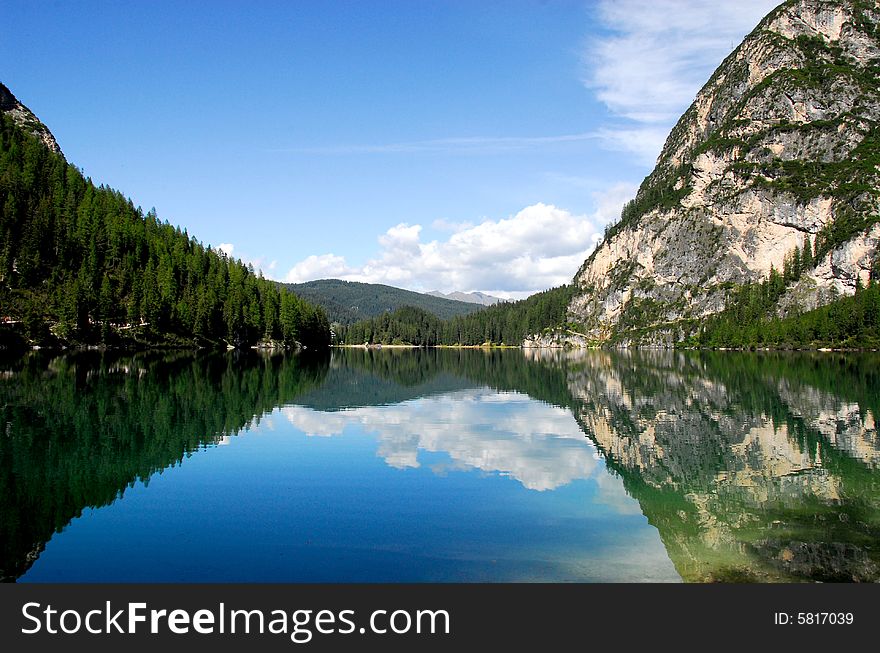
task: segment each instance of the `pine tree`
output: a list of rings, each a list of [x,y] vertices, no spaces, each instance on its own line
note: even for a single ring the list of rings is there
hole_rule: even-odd
[[[809,235],[805,236],[802,253],[801,266],[802,271],[808,271],[812,270],[814,264],[812,247]]]

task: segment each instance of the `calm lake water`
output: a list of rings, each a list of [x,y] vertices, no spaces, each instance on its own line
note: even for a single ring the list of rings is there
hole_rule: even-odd
[[[0,362],[0,579],[24,582],[113,581],[395,582],[400,581],[880,581],[880,447],[875,420],[880,410],[880,359],[877,355],[642,352],[555,352],[352,349],[321,356],[158,353],[131,355],[85,352],[58,356],[39,352]]]

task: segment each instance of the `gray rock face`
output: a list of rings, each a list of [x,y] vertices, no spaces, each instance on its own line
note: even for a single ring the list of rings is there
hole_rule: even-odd
[[[64,156],[55,138],[47,127],[25,106],[19,101],[6,86],[0,83],[0,112],[9,115],[15,123],[37,137],[53,152]]]
[[[646,178],[633,202],[579,271],[574,281],[580,290],[569,306],[569,318],[596,342],[614,338],[621,342],[665,344],[687,334],[706,316],[722,310],[731,286],[766,278],[772,268],[782,270],[786,257],[808,240],[812,248],[823,245],[820,259],[789,289],[779,306],[780,314],[793,308],[808,309],[854,292],[857,278],[865,284],[880,242],[878,164],[880,160],[880,9],[875,2],[856,0],[790,0],[773,11],[719,67],[671,132],[653,172]],[[843,242],[830,243],[828,234],[844,222],[852,225]]]

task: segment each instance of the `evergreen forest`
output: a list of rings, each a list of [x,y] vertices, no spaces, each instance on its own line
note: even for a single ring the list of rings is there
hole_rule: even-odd
[[[330,344],[329,324],[323,310],[258,275],[251,268],[196,240],[184,230],[158,218],[154,209],[145,213],[119,192],[95,183],[4,114],[0,123],[0,305],[0,344],[80,345],[99,344],[133,346],[250,346],[264,339],[289,346],[321,347]]]
[[[782,272],[771,267],[769,275],[760,282],[745,284],[731,289],[725,309],[707,320],[688,344],[703,347],[727,347],[744,348],[761,347],[784,348],[876,348],[880,345],[880,258],[875,258],[867,285],[856,279],[854,295],[843,297],[812,310],[802,311],[796,307],[783,316],[778,315],[776,309],[779,301],[791,287],[799,281],[804,273],[812,269],[816,261],[838,244],[832,224],[820,233],[815,249],[807,238],[802,248],[795,248],[785,259]]]
[[[561,286],[538,293],[519,301],[496,304],[468,315],[442,320],[428,312],[414,307],[407,307],[344,327],[340,327],[335,335],[338,342],[351,345],[366,344],[404,344],[420,346],[453,345],[473,346],[478,345],[508,345],[519,346],[526,337],[559,327],[566,322],[567,307],[573,294],[573,286]]]

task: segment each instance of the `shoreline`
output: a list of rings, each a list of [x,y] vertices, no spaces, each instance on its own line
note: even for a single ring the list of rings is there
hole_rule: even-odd
[[[329,348],[378,350],[385,349],[476,349],[487,350],[498,349],[539,350],[580,351],[597,350],[644,350],[685,351],[758,353],[781,352],[853,353],[879,352],[879,348],[865,347],[848,348],[844,347],[740,347],[693,347],[623,346],[567,347],[525,347],[518,345],[429,345],[395,344],[364,345],[332,344]]]
[[[399,349],[506,350],[514,349],[524,351],[532,350],[553,351],[624,350],[703,351],[754,353],[786,352],[847,353],[872,353],[880,352],[880,347],[811,347],[807,346],[795,347],[751,347],[619,346],[565,347],[564,346],[526,347],[519,345],[445,345],[382,344],[370,345],[330,344],[327,349],[364,349],[368,350]],[[121,352],[176,351],[209,352],[232,351],[284,352],[295,353],[314,350],[310,348],[254,346],[232,347],[219,345],[177,344],[154,344],[134,343],[125,345],[87,344],[59,344],[12,346],[0,343],[0,352],[7,354],[32,351],[71,352],[93,351],[104,352],[112,351]]]
[[[424,345],[402,344],[353,345],[347,344],[336,344],[329,346],[332,348],[380,350],[381,349],[488,349],[525,349],[518,345]]]

